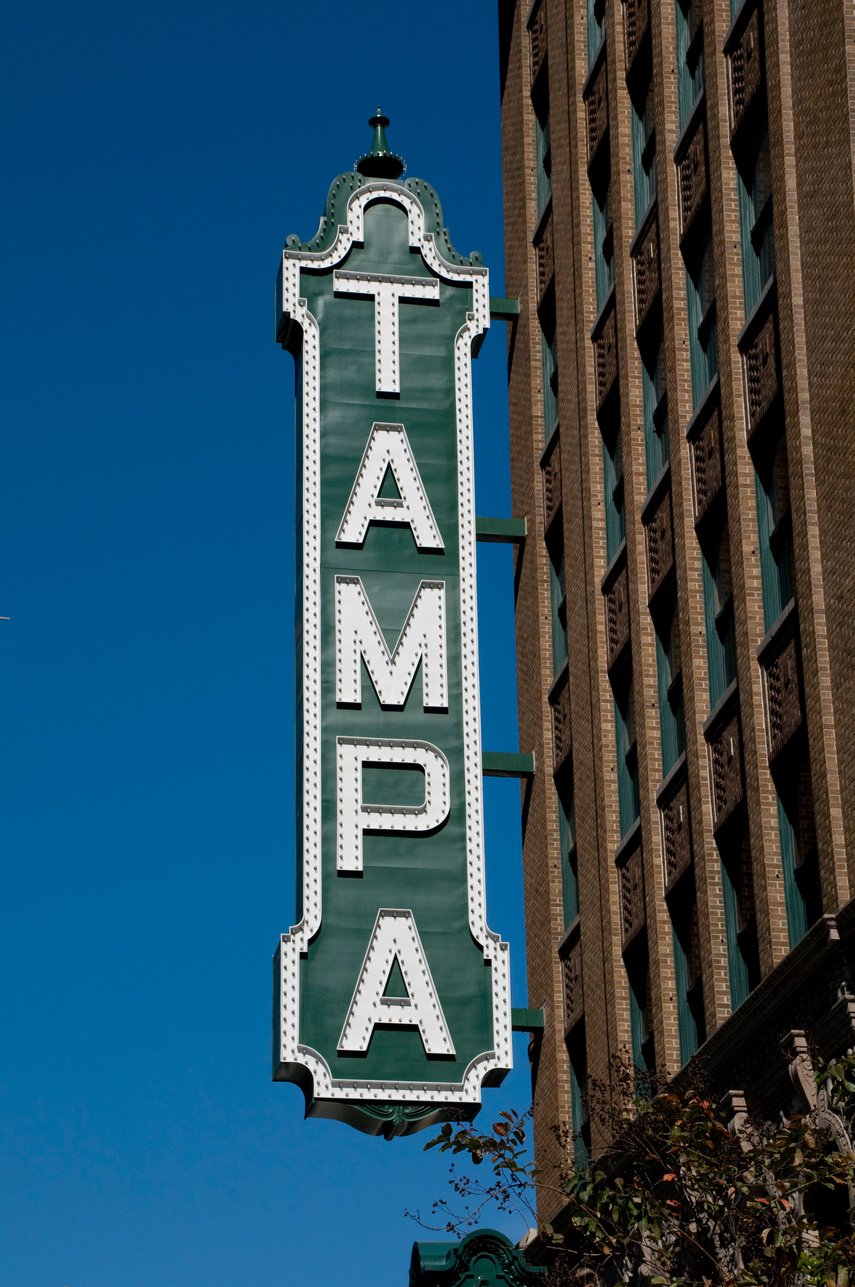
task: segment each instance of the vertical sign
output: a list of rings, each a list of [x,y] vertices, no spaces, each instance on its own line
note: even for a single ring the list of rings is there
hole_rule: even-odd
[[[446,1116],[472,1115],[480,1102],[482,1084],[497,1084],[512,1064],[507,944],[487,928],[485,913],[470,356],[489,325],[488,276],[478,257],[457,255],[443,226],[436,193],[423,181],[371,177],[391,170],[369,166],[334,181],[318,232],[308,244],[288,238],[277,287],[277,339],[296,356],[298,405],[297,820],[301,899],[299,923],[283,935],[274,961],[274,1077],[301,1085],[309,1114],[339,1118],[372,1133],[405,1133]]]

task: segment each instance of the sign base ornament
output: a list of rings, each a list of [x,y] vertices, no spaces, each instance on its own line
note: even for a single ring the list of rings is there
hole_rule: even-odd
[[[378,108],[373,151],[333,183],[317,234],[307,243],[288,237],[277,284],[276,338],[295,358],[297,370],[298,588],[297,637],[299,923],[283,934],[274,961],[274,1078],[301,1086],[308,1115],[338,1118],[372,1134],[406,1134],[441,1120],[475,1116],[484,1086],[499,1084],[512,1064],[508,948],[486,925],[477,628],[471,360],[489,324],[488,274],[478,255],[460,256],[452,246],[434,189],[420,179],[399,180],[403,163],[388,150]]]

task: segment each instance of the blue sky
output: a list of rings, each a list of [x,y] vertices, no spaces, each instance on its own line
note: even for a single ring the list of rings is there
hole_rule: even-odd
[[[0,1065],[0,1188],[3,1192],[2,1287],[239,1287],[275,1277],[287,1283],[405,1283],[412,1240],[427,1236],[402,1214],[446,1193],[446,1162],[421,1150],[426,1136],[384,1143],[334,1123],[304,1121],[299,1091],[269,1081],[270,955],[294,915],[292,643],[293,555],[293,366],[272,341],[272,284],[285,235],[314,233],[330,181],[371,143],[366,121],[378,100],[393,120],[388,139],[438,189],[456,246],[481,251],[502,294],[499,97],[495,5],[443,0],[429,8],[383,3],[368,8],[178,3],[15,6],[6,16],[2,76],[5,148],[3,360],[4,444],[0,514],[0,663],[2,678],[3,895],[0,916],[3,1056]],[[479,553],[484,741],[491,750],[516,747],[511,565],[508,549],[488,546]],[[489,923],[512,942],[515,1005],[525,1004],[517,785],[490,780],[486,790]],[[479,513],[509,514],[504,326],[497,322],[474,367]],[[525,1037],[516,1038],[517,1069],[501,1091],[488,1092],[483,1121],[528,1096]]]

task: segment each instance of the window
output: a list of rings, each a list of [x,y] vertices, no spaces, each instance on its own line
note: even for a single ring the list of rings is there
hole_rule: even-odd
[[[624,670],[613,678],[614,705],[616,734],[617,780],[621,839],[627,834],[639,816],[640,805],[637,748],[634,724],[632,673],[628,665]]]
[[[653,118],[652,86],[649,75],[643,87],[631,95],[632,146],[635,200],[635,219],[636,229],[640,226],[656,193],[655,151],[656,147]]]
[[[705,1032],[698,924],[697,903],[693,876],[683,880],[672,893],[669,900],[669,909],[672,923],[679,1039],[681,1060],[685,1065],[705,1038]]]
[[[633,1063],[637,1072],[637,1090],[644,1093],[650,1090],[649,1077],[655,1070],[654,1041],[650,992],[650,975],[648,950],[646,934],[641,934],[628,950],[624,958],[629,988],[630,1017]]]
[[[669,773],[685,749],[685,728],[679,635],[676,607],[676,598],[673,592],[657,611],[654,620],[656,642],[659,715],[663,765],[663,777]]]
[[[550,593],[553,663],[553,673],[557,674],[567,658],[567,633],[566,600],[564,580],[564,551],[563,530],[561,522],[556,519],[547,537],[547,550],[549,558],[550,576]]]
[[[650,331],[644,343],[640,343],[642,362],[642,375],[644,430],[648,490],[652,487],[660,475],[669,457],[667,414],[667,404],[665,389],[661,313],[657,312],[657,317],[650,324]]]
[[[710,230],[708,224],[686,255],[690,358],[693,399],[693,407],[697,408],[707,391],[717,371],[717,345],[714,264]]]
[[[588,66],[592,66],[603,42],[604,36],[605,0],[587,0],[587,30]]]
[[[535,137],[536,171],[537,215],[539,219],[545,209],[551,195],[551,149],[548,101],[546,104],[535,108]]]
[[[761,128],[747,141],[743,157],[737,159],[740,180],[738,186],[740,213],[744,300],[746,316],[751,313],[774,270],[774,249],[772,207],[772,192],[768,130],[764,121]]]
[[[702,10],[701,0],[676,0],[678,84],[679,126],[681,131],[685,128],[693,109],[704,89],[704,64]]]
[[[561,850],[561,864],[565,926],[571,925],[579,913],[577,856],[576,851],[576,831],[574,789],[572,768],[564,767],[556,781],[558,804],[559,838]]]
[[[750,843],[744,816],[736,824],[741,828],[741,834],[730,831],[719,839],[731,1001],[733,1011],[743,1003],[760,979],[758,947]]]
[[[625,534],[624,491],[620,426],[615,430],[603,435],[603,461],[604,471],[607,562],[611,563],[623,542]]]
[[[570,1035],[567,1042],[570,1070],[572,1125],[574,1133],[574,1157],[575,1165],[580,1168],[587,1164],[590,1147],[590,1124],[587,1100],[587,1066],[585,1028],[584,1022],[580,1022]]]
[[[770,629],[794,596],[794,585],[791,514],[786,443],[784,433],[780,432],[773,444],[762,447],[755,455],[755,469],[761,578],[766,631]]]
[[[710,706],[714,708],[736,676],[735,631],[728,531],[725,511],[718,517],[715,527],[705,535],[702,545],[702,563],[705,627],[709,673]]]
[[[774,772],[777,800],[785,896],[790,946],[796,945],[821,913],[821,907],[812,786],[806,741],[802,740],[788,755],[783,765],[776,765]]]
[[[558,344],[555,331],[555,295],[550,291],[550,303],[544,305],[541,314],[541,357],[543,376],[543,434],[548,442],[558,424]]]
[[[614,256],[613,227],[610,206],[610,173],[607,166],[603,173],[597,176],[593,188],[594,256],[597,308],[598,312],[602,310],[611,289],[614,278]]]

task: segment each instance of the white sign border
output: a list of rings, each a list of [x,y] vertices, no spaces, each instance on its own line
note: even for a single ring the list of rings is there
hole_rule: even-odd
[[[479,1104],[484,1078],[512,1068],[511,1012],[508,944],[487,926],[486,915],[476,584],[476,556],[471,365],[471,342],[490,327],[488,269],[450,264],[438,253],[434,234],[426,232],[424,211],[417,197],[403,187],[371,182],[357,189],[347,203],[347,224],[339,224],[334,244],[322,252],[284,250],[279,278],[282,313],[302,327],[303,541],[303,911],[301,921],[281,937],[278,953],[280,1016],[279,1080],[304,1067],[313,1079],[313,1099],[351,1102],[420,1103],[438,1105]],[[392,1082],[336,1079],[322,1054],[299,1041],[300,961],[320,927],[322,918],[320,765],[321,761],[320,642],[320,357],[318,324],[299,292],[301,268],[330,269],[343,260],[354,244],[364,240],[364,213],[368,204],[381,200],[396,204],[407,212],[410,246],[419,249],[427,266],[441,279],[471,284],[474,306],[455,338],[455,392],[458,466],[458,499],[464,772],[466,791],[467,892],[469,929],[491,968],[494,1047],[471,1060],[461,1081]]]

